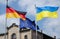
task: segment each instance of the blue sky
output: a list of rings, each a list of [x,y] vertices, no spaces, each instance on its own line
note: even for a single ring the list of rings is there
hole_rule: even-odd
[[[9,0],[8,3],[9,6],[15,9],[20,11],[24,11],[27,12],[26,17],[33,21],[35,20],[35,13],[36,15],[35,5],[39,7],[43,6],[41,7],[48,6],[56,6],[60,7],[60,1],[60,0],[43,0],[45,1],[41,0]],[[40,28],[41,29],[42,29],[44,33],[49,35],[53,37],[55,35],[56,35],[58,39],[60,36],[60,8],[59,8],[57,12],[58,12],[58,18],[54,19],[55,18],[44,18],[44,19],[39,21],[38,24]],[[7,4],[6,0],[0,0],[0,33],[4,33],[5,31],[5,16],[6,12],[5,14],[6,2]],[[7,26],[9,26],[13,23],[17,23],[15,24],[19,25],[19,19],[8,19],[7,22]],[[9,22],[9,23],[8,24],[8,22]]]

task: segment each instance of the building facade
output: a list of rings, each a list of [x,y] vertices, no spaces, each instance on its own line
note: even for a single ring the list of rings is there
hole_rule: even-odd
[[[4,38],[9,39],[56,39],[54,36],[54,38],[47,35],[41,32],[37,31],[37,34],[36,31],[29,29],[21,29],[18,27],[19,26],[14,23],[9,27],[7,29],[7,33],[1,34],[0,35],[0,39],[6,39]]]

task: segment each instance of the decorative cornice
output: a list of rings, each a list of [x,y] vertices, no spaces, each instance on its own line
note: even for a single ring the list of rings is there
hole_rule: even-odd
[[[3,36],[9,34],[7,33],[1,33],[0,36]]]
[[[14,22],[10,27],[7,27],[7,31],[8,30],[13,27],[18,27],[18,24],[17,26]]]

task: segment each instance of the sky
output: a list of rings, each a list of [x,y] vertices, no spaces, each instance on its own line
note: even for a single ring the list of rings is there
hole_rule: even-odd
[[[60,9],[60,0],[8,0],[8,5],[16,10],[21,11],[27,12],[26,17],[33,21],[35,20],[35,16],[36,12],[35,5],[38,7],[51,6],[58,6],[59,8],[57,12],[58,12],[58,18],[54,19],[55,18],[45,18],[41,20],[38,22],[37,21],[37,26],[38,24],[39,28],[43,30],[43,33],[48,34],[48,35],[54,37],[52,36],[57,36],[55,37],[60,38],[60,11],[59,13]],[[5,0],[0,0],[0,33],[5,33],[6,28],[5,30],[6,27],[5,25],[6,23],[5,24],[6,21],[6,15],[5,17],[6,13],[6,9],[5,11],[6,7],[6,5],[7,1]],[[7,19],[7,25],[8,27],[13,23],[17,23],[15,24],[19,25],[19,19]]]

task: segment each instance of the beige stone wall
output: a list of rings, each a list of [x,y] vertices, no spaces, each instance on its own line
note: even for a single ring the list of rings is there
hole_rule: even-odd
[[[7,34],[5,37],[5,35],[1,35],[0,38],[1,39],[5,39],[6,36],[7,39]]]
[[[18,29],[18,27],[14,27],[13,25],[13,27],[9,29],[8,34],[8,39],[11,39],[11,35],[14,33],[15,33],[17,38],[15,39],[20,39],[19,27]]]
[[[0,36],[0,39],[4,39],[4,36]]]
[[[19,38],[24,39],[24,36],[27,35],[28,39],[31,39],[31,30],[29,31],[21,32],[20,36],[22,36]]]

